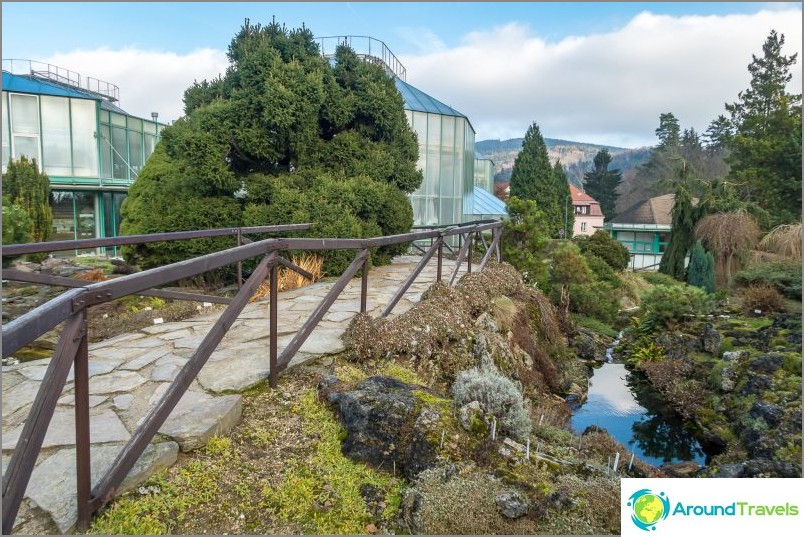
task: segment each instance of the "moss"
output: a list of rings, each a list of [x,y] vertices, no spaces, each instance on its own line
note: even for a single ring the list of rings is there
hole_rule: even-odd
[[[402,482],[391,475],[373,470],[365,465],[346,458],[341,451],[342,428],[328,409],[318,401],[316,391],[310,388],[302,396],[292,410],[302,417],[304,431],[319,438],[312,457],[304,461],[289,460],[279,485],[275,487],[263,487],[260,506],[275,517],[299,525],[307,534],[353,534],[364,533],[366,525],[373,520],[359,491],[362,485],[369,484],[384,490],[386,507],[382,516],[387,522],[396,518],[401,500]]]
[[[22,362],[26,362],[46,358],[51,358],[53,355],[53,349],[47,349],[31,346],[27,346],[15,352],[13,356]]]
[[[419,377],[415,371],[410,368],[406,367],[395,361],[391,360],[381,365],[377,370],[377,374],[394,378],[410,384],[424,384],[424,381]]]

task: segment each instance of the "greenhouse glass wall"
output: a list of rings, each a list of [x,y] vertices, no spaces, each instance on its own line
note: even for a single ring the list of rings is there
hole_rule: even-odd
[[[51,203],[54,218],[52,241],[117,236],[121,218],[120,207],[129,187],[154,149],[164,125],[155,121],[139,118],[127,113],[119,107],[119,90],[117,86],[52,65],[28,60],[3,60],[2,83],[2,171],[6,172],[8,161],[25,156],[36,161],[40,170],[48,174],[51,185]]]
[[[476,153],[474,165],[474,185],[482,188],[488,192],[493,194],[494,170],[494,164],[492,160]]]

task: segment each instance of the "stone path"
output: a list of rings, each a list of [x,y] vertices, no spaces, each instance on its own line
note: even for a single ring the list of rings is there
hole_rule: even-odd
[[[114,458],[187,361],[220,314],[218,310],[184,321],[160,324],[90,345],[89,352],[92,476],[94,484],[110,466]],[[264,300],[247,305],[160,430],[157,436],[124,482],[121,493],[142,483],[150,474],[174,464],[180,450],[187,451],[200,447],[214,434],[227,432],[239,421],[242,410],[242,396],[231,393],[253,386],[268,376],[269,302]],[[66,534],[74,529],[77,514],[75,491],[75,451],[73,375],[71,371],[47,433],[16,522],[15,532],[49,527]],[[48,358],[2,368],[2,461],[4,473],[47,367]],[[291,367],[320,356],[340,352],[344,349],[340,337],[360,307],[360,279],[353,279],[290,363]],[[278,305],[278,345],[280,354],[333,284],[320,282],[303,288],[281,293]],[[375,268],[370,271],[367,311],[377,317],[421,258],[401,255],[390,265]],[[411,308],[435,280],[436,262],[432,259],[392,312],[397,315]],[[447,280],[454,267],[454,262],[444,260],[442,275]]]

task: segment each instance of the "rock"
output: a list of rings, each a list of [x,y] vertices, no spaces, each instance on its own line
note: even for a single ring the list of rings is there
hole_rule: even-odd
[[[507,491],[497,495],[495,498],[495,502],[500,513],[507,518],[512,519],[516,519],[525,515],[529,509],[526,501],[519,493],[512,491]]]
[[[660,467],[669,477],[686,478],[692,477],[702,468],[697,462],[691,461],[682,462],[671,464],[665,464]]]
[[[655,340],[657,344],[661,346],[666,357],[670,359],[684,360],[688,355],[702,351],[701,339],[691,335],[676,331],[677,332],[665,332],[659,335]]]
[[[365,527],[365,531],[370,534],[376,534],[378,530],[375,524],[369,524]]]
[[[731,464],[726,464],[720,465],[714,468],[715,471],[709,473],[707,477],[724,478],[739,478],[744,476],[744,463],[733,463]]]
[[[415,488],[408,488],[404,493],[401,504],[401,512],[402,520],[410,533],[414,535],[422,533],[422,516],[423,498],[420,492]]]
[[[187,391],[173,410],[168,418],[158,431],[178,442],[183,452],[192,450],[202,446],[214,435],[228,432],[239,420],[242,413],[242,395],[235,395],[213,396],[205,393],[193,391]]]
[[[721,383],[720,387],[722,392],[730,392],[734,390],[738,377],[737,372],[732,366],[727,366],[722,369],[721,374]]]
[[[475,322],[475,326],[490,332],[498,333],[500,330],[499,326],[495,319],[487,312],[482,313]]]
[[[113,403],[115,407],[121,410],[126,410],[130,408],[132,404],[134,399],[131,394],[124,394],[118,396],[114,398]]]
[[[260,348],[252,344],[247,346],[237,346],[225,360],[207,362],[201,370],[198,376],[198,380],[205,389],[218,393],[227,390],[243,390],[251,387],[268,377],[270,370],[269,357],[265,346]]]
[[[493,359],[491,355],[489,343],[485,335],[481,333],[476,335],[473,347],[473,353],[478,367],[486,369],[491,368],[495,368]]]
[[[765,402],[755,402],[752,406],[749,412],[751,416],[759,419],[763,419],[770,427],[774,427],[778,425],[784,415],[784,410],[777,405]]]
[[[579,328],[576,335],[572,339],[572,347],[575,351],[578,357],[587,360],[606,361],[606,344],[600,340],[599,336],[590,330],[583,328]]]
[[[477,401],[473,401],[462,406],[459,410],[459,419],[462,427],[467,431],[471,433],[479,433],[483,432],[488,428],[484,418],[485,414],[482,409],[480,403]]]
[[[771,377],[759,374],[753,374],[755,375],[750,375],[746,383],[740,393],[745,396],[750,395],[759,395],[763,392],[771,387],[772,383]]]
[[[99,395],[120,392],[130,392],[137,387],[146,382],[146,379],[135,372],[131,371],[115,371],[109,374],[94,376],[89,383],[89,392],[94,395]]]
[[[763,459],[748,460],[744,465],[745,471],[744,477],[769,477],[792,478],[801,478],[802,474],[801,465],[796,463]]]
[[[750,370],[767,373],[773,373],[782,367],[783,359],[782,355],[768,354],[759,357],[752,361],[748,366]]]
[[[714,356],[718,356],[722,337],[713,327],[712,323],[706,323],[702,329],[701,338],[701,343],[704,351],[709,353]]]
[[[71,533],[77,519],[75,448],[61,450],[46,459],[34,469],[26,495],[51,517],[63,534]],[[164,442],[149,445],[116,492],[120,494],[136,487],[154,473],[171,466],[177,460],[178,446],[175,442]],[[97,482],[108,469],[124,444],[114,445],[92,445],[90,449],[92,462],[91,469],[93,483]]]
[[[441,397],[425,387],[408,384],[391,377],[374,376],[366,379],[349,391],[330,390],[326,397],[329,403],[334,405],[347,434],[342,446],[343,453],[354,460],[366,462],[377,468],[390,469],[393,465],[411,480],[423,470],[433,466],[436,461],[438,441],[432,441],[428,438],[439,438],[442,432],[441,419],[449,410],[452,401]],[[428,400],[422,400],[421,395],[413,392],[424,392]]]
[[[722,355],[722,360],[727,361],[735,361],[747,359],[749,355],[748,351],[742,350],[737,351],[725,351]]]

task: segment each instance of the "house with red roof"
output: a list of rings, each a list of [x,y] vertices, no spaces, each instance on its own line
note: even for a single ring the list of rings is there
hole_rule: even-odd
[[[599,202],[574,185],[569,185],[575,217],[575,221],[573,231],[573,236],[584,235],[591,235],[597,230],[603,228],[604,218]]]

